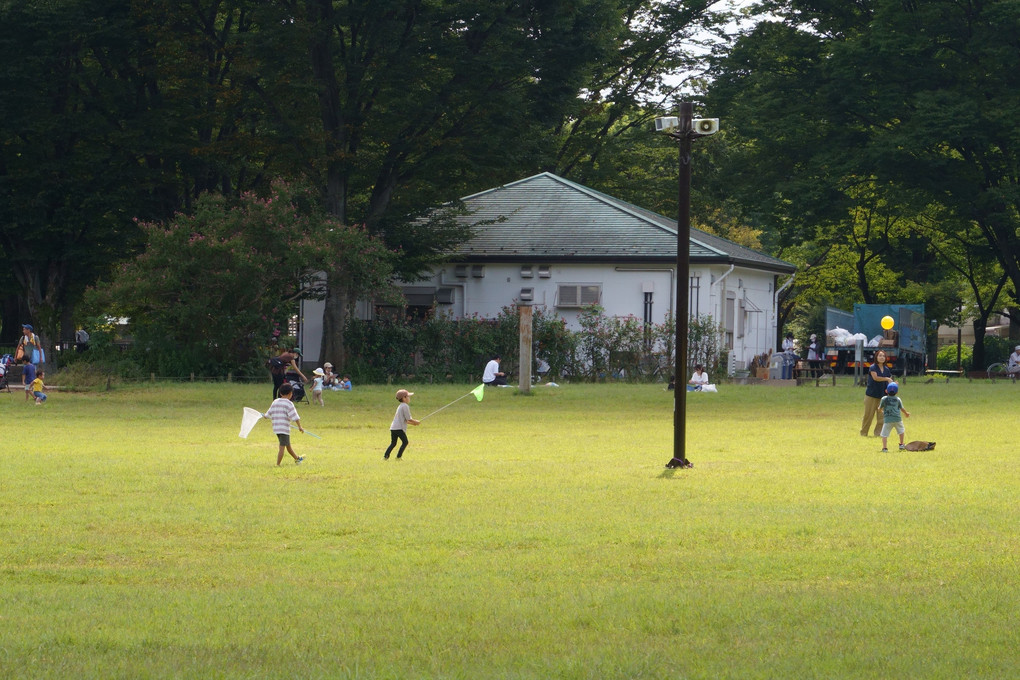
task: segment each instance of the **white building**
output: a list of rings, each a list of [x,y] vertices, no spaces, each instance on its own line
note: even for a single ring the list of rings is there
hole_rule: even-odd
[[[677,222],[548,173],[544,173],[464,198],[471,215],[460,219],[485,224],[425,281],[401,285],[409,306],[447,310],[455,317],[496,317],[501,309],[530,294],[534,305],[555,311],[575,331],[582,306],[598,302],[610,316],[634,316],[649,324],[661,324],[675,307]],[[725,346],[732,351],[737,368],[777,345],[776,290],[788,282],[796,266],[693,228],[690,243],[689,311],[692,316],[710,315],[725,327]],[[300,342],[307,362],[317,362],[321,338],[322,302],[303,302]],[[356,314],[370,319],[371,306],[360,302]]]

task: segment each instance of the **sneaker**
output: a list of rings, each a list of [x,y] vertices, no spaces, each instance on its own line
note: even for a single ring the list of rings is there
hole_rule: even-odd
[[[884,448],[880,450],[884,453],[889,451],[888,450],[887,448]]]
[[[304,456],[300,456],[302,457],[298,457],[295,461],[295,464],[301,464],[302,461],[306,459],[305,458]]]
[[[904,444],[900,444],[899,446],[899,450],[904,451],[902,450],[906,450],[906,446]]]

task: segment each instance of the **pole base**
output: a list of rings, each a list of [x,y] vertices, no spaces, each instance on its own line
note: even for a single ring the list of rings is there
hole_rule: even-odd
[[[675,457],[670,459],[670,461],[664,466],[668,469],[685,468],[694,468],[693,463],[685,459],[680,459]]]

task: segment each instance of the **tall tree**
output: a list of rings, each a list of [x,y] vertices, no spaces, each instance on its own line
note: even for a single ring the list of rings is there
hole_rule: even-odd
[[[124,3],[117,0],[24,1],[0,3],[0,18],[6,29],[0,37],[0,56],[7,65],[0,75],[0,229],[0,247],[15,272],[16,290],[47,340],[58,334],[69,339],[73,308],[86,286],[139,246],[142,237],[134,221],[166,218],[179,208],[188,209],[201,192],[215,190],[234,195],[253,187],[266,187],[274,165],[277,173],[291,175],[299,162],[287,122],[270,109],[257,77],[259,69],[246,48],[252,23],[246,3],[225,1]]]
[[[96,313],[130,317],[138,360],[161,375],[181,375],[193,371],[216,375],[249,371],[261,362],[263,348],[270,344],[272,327],[285,323],[294,301],[323,295],[316,273],[338,258],[344,261],[345,285],[355,294],[369,293],[382,287],[390,274],[393,257],[381,241],[360,229],[344,226],[320,209],[314,196],[278,182],[265,199],[248,192],[235,201],[213,193],[202,194],[191,214],[180,213],[167,222],[142,224],[147,241],[143,253],[117,269],[112,279],[90,292],[91,305]]]
[[[549,145],[542,131],[550,129],[589,77],[590,67],[616,46],[617,6],[606,0],[524,2],[385,0],[344,2],[305,0],[279,6],[289,13],[285,20],[265,21],[260,30],[292,45],[307,45],[319,112],[314,168],[324,188],[329,211],[343,223],[362,223],[409,257],[399,259],[398,273],[410,279],[466,235],[450,221],[413,219],[423,206],[435,206],[467,191],[513,179],[522,168],[536,168]],[[343,357],[343,332],[350,295],[341,284],[328,286],[321,355]]]
[[[735,155],[745,166],[745,176],[736,171],[732,177],[742,204],[759,207],[762,222],[780,243],[813,238],[812,229],[838,212],[846,215],[854,197],[840,188],[862,182],[924,197],[914,204],[944,205],[956,215],[953,224],[976,224],[985,247],[996,256],[1013,285],[1012,298],[1020,284],[1020,206],[1017,116],[1020,112],[1017,83],[1020,60],[1015,38],[1020,22],[1020,5],[1004,0],[974,3],[939,0],[923,3],[877,0],[849,3],[833,0],[781,0],[762,4],[775,18],[759,24],[721,63],[712,94],[736,124],[741,153]]]

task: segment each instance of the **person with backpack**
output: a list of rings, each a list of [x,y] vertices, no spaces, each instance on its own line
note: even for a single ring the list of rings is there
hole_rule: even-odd
[[[303,374],[297,364],[300,354],[300,349],[294,348],[293,350],[285,351],[279,355],[271,358],[267,361],[273,381],[273,399],[278,398],[280,387],[284,384],[287,372],[290,371],[298,374],[305,383],[307,379]]]
[[[18,344],[15,356],[17,361],[23,361],[27,363],[42,364],[45,360],[40,339],[34,333],[33,325],[27,324],[22,324],[23,335]]]

